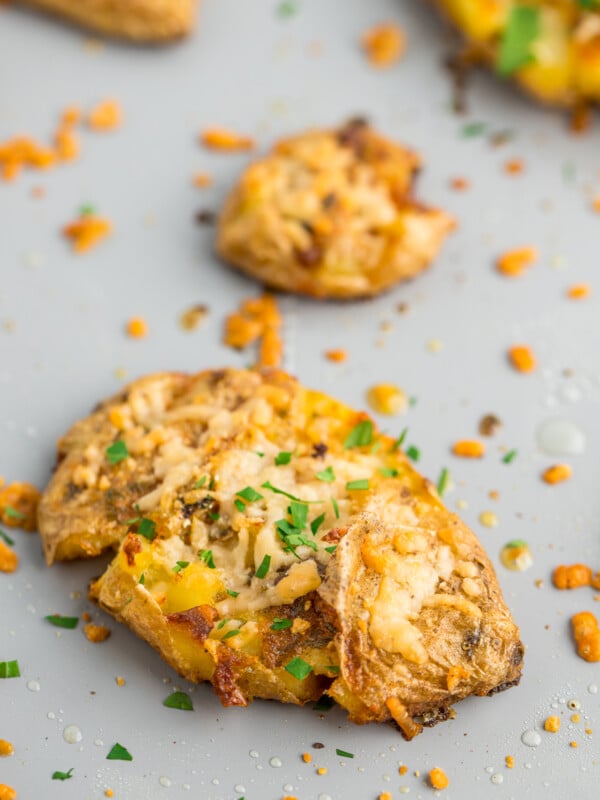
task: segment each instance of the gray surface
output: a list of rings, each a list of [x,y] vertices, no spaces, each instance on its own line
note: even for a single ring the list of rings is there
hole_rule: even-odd
[[[600,219],[589,210],[589,194],[600,189],[598,134],[572,138],[561,115],[534,107],[484,75],[473,82],[469,118],[516,131],[513,143],[495,150],[483,139],[460,139],[461,120],[449,112],[449,80],[439,65],[447,49],[444,31],[421,4],[388,0],[305,0],[294,19],[280,20],[271,1],[207,0],[196,36],[170,50],[142,50],[109,44],[97,55],[84,50],[82,34],[14,8],[0,10],[0,141],[19,131],[48,137],[62,108],[76,101],[87,107],[107,96],[117,96],[125,109],[126,124],[115,134],[83,134],[83,158],[46,174],[28,173],[12,185],[0,184],[0,322],[15,321],[13,333],[0,328],[0,475],[43,485],[51,473],[55,439],[98,400],[120,386],[114,370],[124,367],[130,378],[158,369],[190,369],[248,361],[219,344],[223,316],[256,288],[249,280],[219,267],[210,251],[211,230],[192,223],[197,208],[216,208],[246,159],[203,152],[196,140],[200,128],[220,123],[257,136],[263,148],[280,135],[365,112],[387,133],[419,148],[427,164],[419,186],[422,199],[448,207],[461,225],[428,275],[373,302],[342,306],[285,298],[286,367],[307,383],[363,407],[366,387],[383,380],[396,382],[419,399],[407,418],[391,423],[410,426],[409,440],[422,448],[422,470],[435,479],[443,465],[450,466],[457,488],[447,499],[469,501],[463,514],[489,551],[528,648],[522,685],[493,699],[473,699],[457,706],[457,719],[430,730],[408,745],[389,726],[354,727],[336,710],[325,714],[260,702],[245,710],[224,710],[206,686],[193,690],[196,711],[187,714],[162,708],[161,701],[178,679],[147,646],[111,620],[112,637],[105,645],[88,645],[80,630],[58,634],[41,619],[46,613],[76,614],[91,609],[83,591],[98,564],[44,567],[37,536],[14,532],[22,567],[12,576],[0,575],[0,659],[19,658],[24,678],[0,683],[0,737],[15,742],[16,755],[0,761],[0,780],[18,788],[20,798],[101,798],[109,785],[117,798],[195,797],[210,800],[275,800],[288,793],[305,800],[376,797],[408,785],[411,798],[434,794],[412,771],[442,765],[452,780],[446,798],[593,797],[599,779],[597,736],[568,730],[569,711],[559,703],[563,729],[532,751],[519,742],[522,730],[542,723],[556,700],[578,697],[594,731],[600,723],[600,699],[586,688],[600,677],[600,667],[577,659],[568,631],[568,615],[593,605],[591,590],[559,594],[548,585],[555,563],[584,560],[599,568],[598,399],[600,393],[598,295],[578,305],[564,299],[565,286],[585,279],[596,284]],[[587,434],[587,454],[572,459],[576,477],[568,484],[549,489],[538,475],[553,459],[538,452],[533,433],[540,422],[555,415],[576,421]],[[366,66],[356,44],[367,25],[390,17],[407,26],[410,47],[405,61],[383,74]],[[87,256],[73,257],[59,231],[83,202],[91,202],[115,222],[114,237]],[[479,416],[492,410],[503,419],[504,429],[480,464],[453,459],[448,449],[455,438],[474,436]],[[542,259],[521,281],[504,281],[491,266],[498,252],[524,244],[537,244]],[[499,547],[515,536],[530,541],[536,564],[525,574],[508,573],[498,562]],[[503,354],[510,343],[529,342],[539,354],[540,370],[529,377],[510,371]],[[208,323],[192,334],[180,331],[177,316],[195,301],[209,304]],[[152,333],[145,341],[129,341],[123,334],[124,321],[137,312],[148,319]],[[117,740],[135,754],[133,763],[107,762],[104,755]],[[508,179],[501,166],[513,154],[526,159],[526,175]],[[336,345],[349,349],[348,363],[337,367],[323,360],[322,350]],[[189,178],[202,168],[216,176],[214,190],[194,190]],[[66,745],[61,730],[74,722],[84,731],[81,745]],[[451,193],[447,180],[457,174],[473,181],[469,193]],[[480,527],[478,514],[493,507],[501,523],[493,530]],[[500,463],[499,445],[519,448],[519,458],[509,467]],[[52,770],[73,768],[74,778],[62,784],[49,781]],[[299,758],[317,740],[326,745],[307,766]],[[505,775],[501,787],[491,784],[488,766]],[[33,201],[30,188],[45,185],[47,197]],[[335,757],[336,746],[355,753],[354,761]],[[445,343],[438,355],[426,349],[431,338]],[[575,181],[564,181],[564,164],[575,165]],[[324,46],[321,58],[308,55],[315,40]],[[515,770],[503,769],[507,754],[515,755]],[[397,303],[408,302],[410,314],[398,315]],[[40,681],[39,693],[26,689],[31,679]],[[496,503],[487,497],[491,488],[502,494]],[[327,776],[316,776],[315,766],[328,766]],[[394,323],[391,332],[379,331],[386,319]],[[400,761],[411,770],[399,777]]]

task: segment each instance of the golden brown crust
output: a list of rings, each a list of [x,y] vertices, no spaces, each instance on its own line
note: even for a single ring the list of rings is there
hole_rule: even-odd
[[[190,32],[194,21],[196,5],[196,0],[22,0],[27,3],[49,12],[63,17],[76,24],[103,34],[143,43],[161,42],[179,38]]]
[[[421,161],[416,154],[382,137],[362,120],[355,120],[336,130],[311,131],[279,142],[268,156],[248,167],[226,201],[220,216],[216,244],[217,253],[225,260],[273,288],[317,297],[346,299],[371,296],[386,290],[399,281],[412,278],[429,265],[455,222],[444,212],[427,208],[412,198],[412,186]]]

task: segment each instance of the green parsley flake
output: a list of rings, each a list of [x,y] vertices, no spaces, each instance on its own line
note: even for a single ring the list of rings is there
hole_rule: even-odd
[[[538,38],[540,34],[540,9],[527,5],[513,5],[509,13],[508,21],[503,33],[496,65],[496,71],[503,76],[508,76],[535,60],[532,50],[532,45]]]
[[[129,456],[129,452],[126,443],[122,440],[118,440],[108,447],[105,452],[108,460],[111,465],[115,465],[128,458]]]
[[[138,583],[141,585],[144,585],[145,583],[145,573],[142,573],[140,576]]]
[[[335,481],[335,474],[333,468],[329,466],[321,471],[316,473],[315,476],[318,480],[328,483]]]
[[[336,748],[336,755],[343,757],[350,758],[354,758],[354,754],[343,750],[338,748]]]
[[[516,457],[518,452],[516,449],[512,449],[506,453],[502,458],[502,462],[506,464],[510,464]]]
[[[19,665],[17,660],[12,660],[5,662],[0,662],[0,679],[13,678],[20,677],[21,673],[20,672]]]
[[[272,623],[270,627],[271,630],[276,631],[287,629],[293,625],[292,620],[284,618],[274,618]]]
[[[420,460],[421,453],[418,447],[411,445],[406,449],[406,454],[412,461],[417,462]]]
[[[199,489],[203,487],[207,480],[207,475],[203,475],[197,482],[193,484],[192,488],[195,489]]]
[[[236,493],[236,496],[240,497],[248,502],[252,502],[257,501],[264,498],[263,496],[251,487],[249,485]]]
[[[378,470],[382,476],[389,478],[393,478],[397,477],[399,473],[397,469],[388,467],[383,467]]]
[[[255,573],[255,577],[262,579],[266,576],[269,571],[270,567],[271,560],[271,556],[267,554],[263,558],[258,568]]]
[[[125,747],[118,743],[115,744],[107,755],[105,760],[114,760],[129,761],[133,761],[133,757]]]
[[[339,506],[337,501],[335,497],[331,497],[332,507],[333,505],[334,512],[336,519],[339,519],[340,515]]]
[[[481,136],[485,134],[487,130],[487,124],[483,122],[468,122],[463,125],[460,131],[460,136],[463,138],[473,138]]]
[[[79,621],[78,617],[71,617],[63,616],[57,614],[45,616],[45,619],[51,624],[57,627],[68,629],[73,629],[77,627]]]
[[[438,494],[443,497],[448,487],[450,476],[449,470],[446,467],[441,470],[440,476],[438,480],[437,487]]]
[[[404,429],[399,436],[393,443],[391,448],[391,452],[394,452],[400,449],[406,437],[408,432],[408,428],[404,428]]]
[[[74,768],[70,768],[67,772],[58,771],[54,771],[52,775],[52,780],[57,780],[64,781],[72,778]]]
[[[9,504],[4,507],[4,512],[7,517],[15,519],[21,520],[25,518],[25,514],[19,511]]]
[[[210,519],[215,522],[220,520],[220,514],[217,512],[210,512],[209,515]]]
[[[273,492],[287,497],[290,499],[299,501],[300,499],[293,495],[272,485],[269,481],[264,482],[266,483],[261,484],[261,488],[266,488]]]
[[[139,524],[138,533],[143,536],[147,539],[151,541],[156,538],[156,524],[153,520],[146,518],[142,518]]]
[[[361,447],[371,444],[373,436],[373,424],[369,419],[360,421],[350,432],[344,442],[344,448],[349,449],[355,447]]]
[[[198,555],[203,562],[211,569],[215,569],[216,567],[214,560],[213,554],[212,550],[208,549],[203,549],[198,552]]]
[[[285,665],[285,670],[298,680],[302,680],[308,676],[313,670],[312,666],[301,658],[295,656],[289,663]]]
[[[337,545],[330,545],[332,546],[325,547],[325,551],[331,554],[332,554],[336,551],[337,547]]]
[[[14,540],[4,531],[0,528],[0,539],[2,539],[7,545],[12,546],[15,544]]]
[[[305,529],[307,522],[308,510],[308,506],[306,503],[295,501],[291,501],[290,508],[290,513],[293,525],[301,530]]]
[[[190,562],[186,561],[177,561],[175,566],[172,569],[173,572],[177,574],[189,566]]]
[[[179,710],[193,711],[193,704],[189,695],[181,691],[175,691],[168,696],[163,702],[163,706]]]
[[[311,531],[314,536],[320,527],[323,523],[325,519],[325,513],[323,513],[311,521],[310,526]]]
[[[243,501],[239,499],[234,499],[234,504],[238,511],[242,512],[241,513],[245,512],[246,506]]]
[[[275,458],[274,464],[278,466],[282,465],[286,465],[290,463],[292,456],[292,452],[282,451]]]
[[[222,637],[222,641],[226,640],[235,636],[239,634],[240,633],[240,629],[234,629],[229,631]]]
[[[352,490],[369,490],[369,479],[360,479],[352,481],[346,483],[346,489],[351,491]]]
[[[277,7],[277,13],[279,17],[284,18],[290,18],[294,16],[298,13],[299,9],[298,3],[294,0],[282,0]]]
[[[302,533],[302,529],[292,525],[284,518],[275,522],[276,529],[279,536],[285,546],[284,550],[294,553],[297,547],[303,545],[308,546],[316,552],[318,547],[315,542],[309,539]]]
[[[228,595],[234,598],[238,597],[240,593],[230,589],[227,589],[226,592]]]
[[[79,210],[80,216],[89,216],[95,214],[95,207],[91,204],[87,203],[82,205]]]

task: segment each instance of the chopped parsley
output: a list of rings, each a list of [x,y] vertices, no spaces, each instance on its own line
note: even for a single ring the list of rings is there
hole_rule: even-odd
[[[168,696],[163,702],[163,706],[179,710],[193,711],[193,704],[189,695],[181,691],[175,691]]]
[[[325,668],[330,672],[331,672],[335,674],[339,674],[340,672],[340,667],[337,665],[327,665]]]
[[[308,514],[308,506],[305,502],[291,501],[289,512],[291,516],[293,525],[301,530],[306,527]]]
[[[132,761],[133,757],[125,747],[118,743],[115,744],[105,758],[108,760],[113,760]]]
[[[303,545],[307,546],[317,552],[317,544],[302,533],[302,528],[292,525],[286,519],[282,519],[275,522],[277,532],[284,545],[284,551],[295,553],[297,547]]]
[[[274,618],[272,623],[270,627],[271,630],[276,631],[287,629],[293,625],[292,620],[284,618]]]
[[[334,511],[334,513],[337,520],[340,516],[339,507],[337,500],[332,495],[331,500],[332,504]]]
[[[449,470],[446,467],[441,470],[440,476],[437,483],[437,490],[440,497],[443,497],[448,487],[450,476]]]
[[[460,130],[460,136],[463,138],[473,138],[481,136],[485,134],[487,130],[487,124],[483,122],[468,122],[463,125]]]
[[[4,531],[0,528],[0,539],[1,539],[8,545],[13,546],[15,543],[13,539]]]
[[[325,519],[325,513],[323,513],[311,521],[310,526],[311,531],[314,536],[320,527],[323,523]]]
[[[108,447],[105,452],[108,460],[110,464],[115,465],[128,458],[129,456],[129,452],[126,443],[122,440],[118,440]]]
[[[216,567],[214,560],[213,554],[212,550],[208,549],[203,549],[198,552],[199,558],[211,569],[215,569]]]
[[[365,490],[369,489],[369,479],[360,479],[352,481],[346,483],[346,490]]]
[[[532,45],[540,34],[540,9],[527,5],[513,5],[509,13],[508,21],[503,33],[496,65],[496,71],[503,76],[508,76],[527,64],[535,60],[532,50]]]
[[[17,660],[5,661],[0,662],[0,679],[13,678],[20,677],[21,673],[20,672],[19,665]]]
[[[373,436],[373,423],[369,420],[362,420],[349,433],[344,442],[344,448],[349,449],[355,447],[361,447],[371,444]]]
[[[290,463],[292,456],[292,452],[282,451],[275,457],[274,463],[278,466],[282,465],[286,465]]]
[[[151,541],[156,538],[156,524],[153,520],[146,518],[141,518],[137,531],[142,536]]]
[[[403,444],[408,432],[408,428],[404,428],[404,429],[399,436],[393,443],[392,446],[391,451],[394,452],[401,448],[402,444]]]
[[[25,518],[25,514],[23,512],[19,511],[9,504],[4,507],[4,513],[7,517],[15,519],[21,520]]]
[[[243,512],[241,513],[245,512],[246,506],[243,501],[239,499],[234,499],[234,504],[238,511]]]
[[[209,516],[212,521],[216,521],[215,522],[220,520],[220,514],[217,512],[209,512]]]
[[[52,780],[57,780],[64,781],[72,778],[74,768],[70,768],[67,772],[58,771],[54,771],[52,775]]]
[[[336,551],[337,547],[337,545],[330,545],[332,546],[325,547],[325,551],[331,554],[332,554]]]
[[[192,488],[195,489],[199,489],[203,487],[207,480],[207,475],[203,475],[198,481],[193,484]]]
[[[240,497],[248,502],[253,502],[258,500],[263,499],[263,495],[262,495],[251,487],[249,485],[243,489],[237,492],[236,491],[236,496]]]
[[[173,572],[177,574],[189,566],[190,562],[188,561],[177,561],[175,565],[172,569]]]
[[[89,216],[95,214],[95,207],[91,204],[87,203],[82,205],[79,210],[80,216]]]
[[[397,469],[388,467],[383,467],[378,470],[382,476],[389,478],[393,478],[397,477],[399,473]]]
[[[77,627],[79,621],[78,617],[68,617],[55,614],[51,615],[45,616],[45,619],[51,624],[57,627],[68,629],[73,629]]]
[[[239,634],[240,633],[240,629],[234,629],[229,631],[222,637],[222,641],[226,640],[235,636]]]
[[[302,680],[308,676],[313,670],[312,666],[299,657],[294,657],[289,663],[285,665],[285,670],[298,680]]]
[[[273,492],[287,497],[290,499],[299,501],[299,498],[285,491],[274,486],[268,481],[264,482],[266,483],[261,484],[261,488],[266,488]]]
[[[406,449],[406,454],[412,461],[417,462],[420,460],[421,453],[418,447],[411,445]]]
[[[354,754],[343,750],[338,748],[336,748],[336,755],[343,757],[350,758],[354,758]]]
[[[516,449],[512,449],[506,453],[502,458],[502,462],[506,464],[510,464],[516,458],[517,454],[517,450]]]
[[[318,480],[328,483],[335,481],[335,474],[333,468],[329,466],[321,471],[316,473],[315,476]]]
[[[141,573],[138,583],[141,585],[144,585],[145,583],[145,573]]]
[[[255,451],[255,454],[259,457],[264,459],[265,453],[260,451]]]
[[[240,593],[230,589],[227,589],[226,592],[228,595],[234,598],[238,597]]]
[[[266,576],[270,569],[271,557],[270,555],[266,554],[263,558],[258,568],[255,573],[255,577],[262,579]]]

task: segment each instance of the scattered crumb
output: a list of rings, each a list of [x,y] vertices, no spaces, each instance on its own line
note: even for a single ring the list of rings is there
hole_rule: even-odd
[[[442,341],[438,339],[432,339],[427,342],[427,350],[432,353],[437,353],[442,350],[444,345]]]
[[[543,481],[551,485],[569,480],[572,476],[572,468],[566,464],[558,464],[547,468],[542,474]]]
[[[508,754],[505,758],[505,764],[508,769],[513,769],[515,765],[515,761],[514,756]]]
[[[343,362],[347,360],[347,351],[344,349],[332,349],[324,352],[324,357],[333,362],[339,363]]]
[[[447,788],[449,784],[449,780],[445,772],[440,768],[436,767],[429,772],[429,779],[432,787],[436,789],[443,789]]]
[[[504,166],[504,170],[507,174],[512,175],[519,175],[523,173],[525,169],[525,165],[523,160],[519,158],[513,158],[505,162]]]
[[[193,185],[198,188],[207,188],[211,186],[213,182],[212,176],[207,173],[201,172],[197,172],[193,177]]]
[[[407,412],[409,405],[408,397],[404,391],[395,385],[383,383],[372,386],[367,393],[367,400],[371,408],[377,413],[385,415],[394,416],[400,415]]]
[[[207,316],[209,308],[201,303],[196,305],[192,306],[180,315],[180,325],[183,330],[190,331],[197,329]]]
[[[216,216],[215,212],[209,209],[204,209],[197,212],[195,216],[195,219],[198,224],[207,225],[213,225],[216,220]]]
[[[584,283],[571,285],[567,290],[567,295],[569,299],[578,300],[584,299],[590,296],[591,292],[591,288],[590,284]]]
[[[0,757],[8,757],[14,753],[14,747],[11,742],[0,738]]]
[[[538,253],[535,247],[528,246],[507,251],[500,256],[496,262],[496,267],[499,272],[505,276],[510,277],[517,277],[522,275],[526,270],[530,266],[538,260]]]
[[[280,338],[281,318],[275,298],[269,294],[265,294],[260,297],[247,299],[241,303],[239,311],[230,314],[226,319],[223,343],[236,349],[242,349],[259,340],[259,353],[258,366],[265,367],[275,367],[281,364],[283,344]]]
[[[490,528],[496,527],[499,523],[497,515],[492,511],[487,510],[480,513],[479,518],[479,522],[484,526]]]
[[[120,687],[124,686],[126,683],[125,679],[123,677],[119,676],[118,675],[115,679],[117,685]]]
[[[5,784],[0,784],[0,800],[16,800],[17,796],[15,789]]]
[[[508,352],[509,359],[513,367],[519,372],[528,373],[534,371],[537,366],[537,360],[531,348],[526,345],[515,345],[510,348]]]
[[[31,532],[37,530],[37,509],[41,494],[32,484],[25,482],[14,482],[6,486],[1,482],[0,487],[0,522],[9,527],[14,527]]]
[[[470,189],[470,181],[463,177],[455,177],[450,180],[450,186],[452,190],[461,192]]]
[[[408,771],[408,767],[405,765],[401,765],[398,771],[401,776],[405,775]]]
[[[561,722],[559,716],[553,715],[547,718],[544,723],[544,729],[548,732],[557,733],[560,729]]]
[[[114,797],[114,792],[111,788],[107,788],[104,793],[106,797],[110,798]]]
[[[452,451],[454,455],[465,458],[482,458],[485,453],[485,444],[477,440],[460,440],[455,442],[452,447]]]
[[[378,800],[392,800],[392,794],[386,791],[381,793],[380,793],[378,797]]]
[[[569,744],[570,747],[572,748],[576,748],[578,747],[578,743],[575,741],[571,741]]]
[[[19,562],[17,554],[0,538],[0,572],[7,573],[12,573],[16,571]],[[0,749],[0,756],[2,753]]]
[[[581,718],[579,714],[577,713],[575,713],[571,715],[570,719],[572,723],[578,724],[581,720]]]
[[[325,767],[321,767],[316,770],[316,774],[320,776],[327,774],[327,768]]]
[[[253,138],[241,135],[227,129],[215,127],[204,130],[200,136],[201,143],[209,149],[227,152],[244,151],[249,151],[255,149],[255,142]]]
[[[362,37],[362,46],[369,62],[374,68],[387,68],[398,62],[404,53],[406,45],[406,37],[402,28],[396,24],[390,22],[377,25],[366,31]]]
[[[72,248],[75,253],[81,253],[91,249],[112,233],[112,225],[107,219],[99,217],[93,214],[85,213],[76,220],[66,225],[63,229],[63,235],[72,240]]]
[[[99,643],[104,641],[110,637],[111,631],[105,626],[96,624],[89,622],[84,627],[84,633],[87,639],[92,643]]]
[[[144,318],[140,317],[133,317],[126,323],[126,332],[129,337],[138,339],[145,338],[148,334],[148,325]]]
[[[122,110],[120,105],[115,99],[108,99],[94,107],[89,113],[87,117],[87,123],[89,128],[95,131],[107,131],[117,129],[122,123]]]
[[[312,761],[312,756],[309,752],[304,752],[302,755],[302,759],[304,763],[311,763]]]

